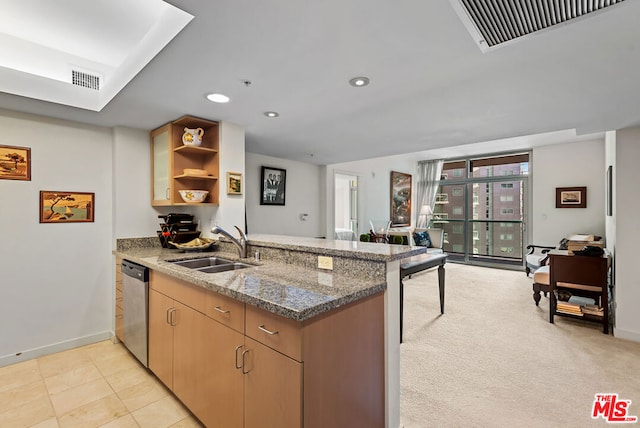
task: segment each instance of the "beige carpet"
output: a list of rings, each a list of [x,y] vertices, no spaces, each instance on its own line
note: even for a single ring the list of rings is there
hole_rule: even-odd
[[[401,418],[405,428],[424,427],[586,427],[608,425],[602,418],[595,420],[591,418],[594,395],[598,393],[618,393],[620,399],[632,400],[628,415],[640,416],[640,344],[602,334],[601,325],[557,317],[554,324],[548,323],[548,299],[543,296],[538,308],[532,300],[531,281],[521,272],[468,266],[450,263],[446,267],[446,289],[445,314],[440,317],[436,270],[425,272],[405,281],[405,321],[404,342],[401,346]]]

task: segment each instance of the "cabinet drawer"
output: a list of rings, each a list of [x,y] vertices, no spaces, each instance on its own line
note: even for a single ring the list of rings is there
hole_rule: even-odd
[[[244,333],[244,328],[245,312],[244,303],[223,295],[212,292],[206,294],[205,307],[205,314],[211,318],[241,333]]]
[[[149,273],[149,287],[190,307],[202,313],[205,313],[205,303],[206,291],[199,287],[168,276],[151,269]]]
[[[300,324],[294,321],[269,312],[250,305],[246,305],[246,317],[245,334],[250,337],[298,361],[302,361],[302,351],[301,347],[302,339],[302,328]]]

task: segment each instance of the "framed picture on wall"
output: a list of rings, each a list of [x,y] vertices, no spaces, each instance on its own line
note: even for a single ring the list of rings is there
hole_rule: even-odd
[[[587,204],[587,187],[562,187],[560,188],[556,188],[556,208],[586,208]]]
[[[20,180],[31,181],[31,149],[26,147],[8,146],[0,145],[0,179]]]
[[[227,194],[236,195],[242,195],[242,173],[234,172],[227,172],[226,178],[227,186]]]
[[[261,189],[260,196],[261,194],[260,205],[285,205],[286,183],[286,170],[284,169],[262,166],[261,169]]]
[[[77,192],[40,191],[40,223],[62,223],[85,222],[94,222],[95,193]]]
[[[391,195],[390,201],[391,211],[390,215],[392,227],[401,226],[409,226],[411,223],[411,205],[412,183],[412,175],[395,171],[391,171],[391,175],[390,179],[391,187],[390,191]]]

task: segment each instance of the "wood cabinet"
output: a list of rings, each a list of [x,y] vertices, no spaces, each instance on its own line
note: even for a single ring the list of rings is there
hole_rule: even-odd
[[[302,322],[297,322],[151,270],[149,298],[149,367],[207,427],[301,427],[354,426],[383,427],[385,422],[384,339],[384,298],[382,293],[369,297]]]
[[[243,383],[242,372],[239,365],[241,348],[244,343],[244,335],[204,315],[207,291],[197,287],[152,271],[150,277],[149,306],[149,369],[208,427],[243,427]]]
[[[549,254],[550,276],[551,291],[550,296],[550,320],[553,324],[555,315],[580,319],[602,323],[603,333],[608,334],[609,330],[608,274],[610,266],[610,258],[606,254],[600,257],[594,257],[574,255],[562,250],[551,250]],[[583,308],[581,313],[571,313],[559,310],[556,293],[560,290],[567,290],[573,295],[583,296],[593,298],[601,309],[601,313],[587,313]]]
[[[122,277],[121,266],[122,258],[116,256],[115,273],[115,335],[118,340],[124,342],[124,315],[123,302]]]
[[[244,377],[245,421],[245,428],[275,427],[288,428],[298,428],[303,426],[302,416],[303,364],[260,343],[247,337],[245,343],[243,362]]]
[[[174,308],[174,300],[167,296],[152,289],[149,289],[149,325],[148,340],[149,368],[169,389],[173,389],[173,338],[174,332],[170,317]]]
[[[179,194],[179,190],[207,190],[209,193],[203,204],[219,204],[219,127],[217,122],[188,116],[184,116],[151,132],[151,155],[152,175],[151,202],[153,206],[174,205],[186,204]],[[201,128],[205,131],[200,146],[183,145],[182,138],[185,128]],[[209,175],[201,175],[185,174],[185,169],[192,169],[205,170]]]

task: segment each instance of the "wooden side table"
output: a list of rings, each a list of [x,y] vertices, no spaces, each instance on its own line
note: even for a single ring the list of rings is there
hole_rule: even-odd
[[[590,321],[601,322],[603,326],[603,334],[609,334],[608,272],[610,265],[610,256],[606,254],[600,257],[594,257],[574,255],[562,250],[552,250],[549,252],[550,280],[551,289],[550,298],[549,322],[553,323],[555,315]],[[559,311],[557,303],[556,291],[565,289],[576,295],[594,298],[603,309],[602,316],[587,313],[575,314]]]

